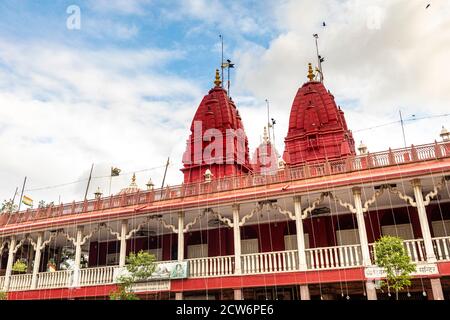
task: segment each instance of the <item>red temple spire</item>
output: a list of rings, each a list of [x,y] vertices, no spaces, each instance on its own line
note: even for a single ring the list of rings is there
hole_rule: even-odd
[[[330,160],[344,157],[355,154],[355,146],[351,131],[347,127],[343,111],[337,107],[333,95],[324,87],[323,83],[316,80],[311,64],[309,64],[307,77],[309,81],[305,83],[299,88],[292,105],[290,116],[288,133],[285,139],[285,144],[284,159],[289,165],[293,166],[308,162]]]

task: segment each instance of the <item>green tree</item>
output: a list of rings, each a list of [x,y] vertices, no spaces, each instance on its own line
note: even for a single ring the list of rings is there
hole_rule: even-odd
[[[118,284],[118,288],[110,293],[110,300],[139,300],[138,296],[133,292],[133,284],[137,282],[144,281],[148,280],[151,276],[155,269],[155,256],[141,250],[137,254],[133,253],[130,253],[126,260],[127,263],[125,267],[129,274],[121,276],[117,278]]]
[[[8,297],[6,292],[0,291],[0,300],[8,300]]]
[[[385,281],[381,281],[381,287],[387,287],[389,293],[391,289],[395,290],[396,296],[396,300],[398,300],[398,292],[411,285],[411,278],[410,274],[416,270],[416,266],[412,262],[403,245],[403,240],[397,237],[387,236],[382,236],[375,244],[375,261],[376,265],[384,269],[387,275]]]
[[[14,204],[12,200],[4,200],[0,207],[0,214],[3,213],[10,213],[17,210],[18,208],[18,206]]]

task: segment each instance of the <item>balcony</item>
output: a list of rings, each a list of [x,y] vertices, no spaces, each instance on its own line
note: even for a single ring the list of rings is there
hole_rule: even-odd
[[[329,270],[362,267],[362,257],[360,245],[341,246],[305,249],[308,271],[321,270]],[[298,260],[298,253],[295,249],[290,251],[269,252],[241,255],[242,275],[249,275],[299,271]],[[205,278],[231,276],[235,275],[234,256],[218,256],[193,259],[187,259],[189,269],[189,278]],[[80,270],[80,287],[114,284],[114,270],[118,266],[105,266],[107,267],[86,268]],[[38,274],[37,289],[45,289],[68,288],[72,287],[73,277],[73,270],[52,272],[43,272]],[[426,261],[423,239],[404,240],[405,247],[413,262],[418,263]],[[432,238],[437,261],[450,261],[450,237]],[[27,274],[11,275],[10,287],[9,291],[25,291],[31,289],[32,274]],[[373,262],[373,244],[369,244],[369,248]],[[4,286],[5,276],[0,278],[0,288]]]
[[[210,183],[199,182],[145,191],[140,191],[133,194],[125,194],[91,200],[61,204],[44,208],[30,209],[17,213],[0,215],[0,226],[23,223],[30,221],[35,221],[102,210],[108,210],[133,206],[144,206],[157,201],[172,200],[187,197],[268,185],[268,184],[289,183],[294,180],[302,180],[319,177],[390,166],[395,166],[450,157],[450,143],[446,142],[436,143],[391,150],[354,156],[342,159],[319,163],[310,163],[297,167],[281,169],[271,174],[252,174],[222,178],[214,180]]]

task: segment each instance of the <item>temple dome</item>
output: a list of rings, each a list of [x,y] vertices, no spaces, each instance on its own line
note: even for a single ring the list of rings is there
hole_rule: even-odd
[[[298,90],[293,102],[290,115],[288,134],[284,141],[286,146],[283,157],[285,161],[290,165],[295,165],[310,162],[328,160],[340,158],[356,154],[355,149],[355,145],[351,131],[347,127],[344,112],[336,104],[333,96],[325,87],[321,82],[313,80],[311,63],[309,65],[308,82],[304,83]]]
[[[129,186],[125,188],[124,188],[117,194],[119,195],[136,193],[137,192],[142,190],[137,186],[136,181],[136,176],[137,175],[133,174],[131,182]]]
[[[253,154],[252,162],[253,166],[253,172],[258,173],[265,174],[274,173],[278,170],[279,166],[279,160],[278,162],[279,155],[275,147],[271,142],[268,136],[266,127],[264,127],[264,131],[263,140],[257,148]]]
[[[215,85],[202,100],[194,116],[190,129],[191,133],[187,142],[187,147],[183,157],[183,163],[184,183],[188,182],[201,181],[204,177],[205,170],[209,169],[215,178],[244,173],[248,172],[250,167],[249,163],[248,140],[245,134],[243,123],[235,104],[228,96],[226,90],[222,89],[218,70],[216,70],[216,78],[214,82]],[[240,150],[237,145],[237,140],[234,136],[234,148],[231,144],[227,146],[227,140],[233,141],[229,135],[234,131],[242,135]],[[215,135],[220,133],[222,141],[217,141]],[[220,147],[221,148],[212,148],[213,145]]]

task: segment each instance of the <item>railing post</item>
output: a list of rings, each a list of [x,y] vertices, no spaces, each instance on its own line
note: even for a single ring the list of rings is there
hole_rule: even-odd
[[[393,165],[396,164],[395,161],[394,155],[391,148],[389,148],[388,155],[388,157],[389,165]]]
[[[305,251],[305,247],[303,225],[302,217],[301,200],[301,196],[294,196],[294,206],[296,222],[296,233],[297,243],[298,257],[299,271],[307,271],[307,264]],[[310,296],[309,289],[308,285],[300,285],[300,292],[301,300],[310,300]]]
[[[417,150],[414,145],[411,145],[411,161],[413,161],[413,162],[418,160],[418,157]]]
[[[434,146],[435,157],[439,159],[440,157],[441,159],[443,155],[442,154],[440,146],[435,139]]]
[[[41,249],[43,237],[43,233],[41,232],[40,231],[37,238],[35,252],[33,270],[31,284],[31,289],[36,289],[37,287],[37,282],[40,264],[41,256]]]
[[[126,262],[126,237],[128,230],[128,220],[122,220],[121,225],[120,247],[119,266],[120,267],[124,267]]]
[[[12,235],[9,244],[8,257],[7,266],[5,274],[5,279],[3,291],[8,291],[11,278],[13,262],[15,254],[14,252],[16,244],[16,235]]]
[[[361,188],[355,186],[352,190],[353,192],[356,214],[357,223],[358,227],[358,231],[360,242],[363,264],[364,267],[370,266],[372,264],[371,262],[369,249],[366,229],[361,199]],[[371,281],[366,281],[367,300],[377,300],[377,295],[375,287]]]
[[[79,287],[80,285],[80,272],[81,252],[81,244],[83,236],[83,227],[79,226],[77,229],[75,246],[76,246],[75,254],[75,258],[73,274],[73,279],[72,286],[75,287]]]

